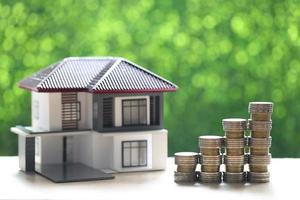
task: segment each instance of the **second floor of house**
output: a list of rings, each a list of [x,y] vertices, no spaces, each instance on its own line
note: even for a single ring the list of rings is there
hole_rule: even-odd
[[[150,130],[160,129],[163,128],[163,93],[142,93],[106,94],[95,94],[87,92],[59,92],[41,93],[32,91],[32,129],[34,132],[65,131],[88,130],[94,130],[100,132],[131,131]]]

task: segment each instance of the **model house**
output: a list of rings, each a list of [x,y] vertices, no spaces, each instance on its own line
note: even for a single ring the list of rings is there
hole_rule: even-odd
[[[19,146],[19,163],[22,171],[34,171],[56,182],[63,182],[113,178],[112,173],[117,172],[123,172],[161,170],[165,168],[167,155],[167,131],[163,127],[163,93],[176,91],[177,86],[165,79],[123,58],[109,57],[76,57],[65,59],[49,66],[26,78],[19,83],[20,87],[31,92],[32,122],[31,126],[18,126],[11,128],[12,132],[18,134]]]

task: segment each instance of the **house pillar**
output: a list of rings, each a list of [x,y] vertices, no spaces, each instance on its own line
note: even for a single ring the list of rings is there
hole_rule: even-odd
[[[18,138],[18,150],[19,162],[19,166],[22,171],[27,172],[34,171],[35,167],[35,137],[27,137],[19,135]]]

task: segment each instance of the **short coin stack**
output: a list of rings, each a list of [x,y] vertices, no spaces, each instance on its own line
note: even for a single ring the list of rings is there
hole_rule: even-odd
[[[199,181],[203,183],[220,183],[222,180],[222,172],[220,172],[220,166],[222,163],[222,156],[220,152],[220,151],[222,147],[222,137],[218,136],[199,136],[198,140],[199,144],[200,153],[200,159],[199,163],[201,164],[201,170],[200,174]]]
[[[222,121],[223,129],[225,132],[224,144],[225,150],[224,161],[225,167],[224,178],[223,176],[224,182],[231,183],[244,183],[246,180],[246,172],[244,172],[244,165],[246,164],[245,147],[246,140],[245,136],[245,132],[247,127],[247,122],[245,119],[235,118],[230,118],[228,119],[223,119]]]
[[[198,153],[192,152],[178,152],[180,153],[175,153],[175,164],[177,165],[177,169],[174,174],[175,182],[181,183],[188,182],[194,182],[197,180],[197,176],[195,171],[198,161],[198,157],[199,159]]]
[[[249,145],[250,149],[249,162],[249,167],[250,171],[248,177],[249,182],[258,183],[269,182],[270,173],[268,171],[268,166],[271,160],[271,154],[269,153],[269,149],[271,146],[271,138],[270,134],[272,126],[272,122],[271,117],[273,110],[273,102],[249,102],[249,111],[251,119],[249,119],[249,128],[251,132],[251,137],[249,137]]]

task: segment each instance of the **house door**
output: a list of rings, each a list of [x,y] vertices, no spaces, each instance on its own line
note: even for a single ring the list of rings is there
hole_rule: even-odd
[[[63,162],[66,163],[72,163],[73,161],[73,136],[63,136]]]
[[[79,121],[81,116],[80,109],[80,103],[78,100],[77,93],[69,92],[67,93],[62,93],[62,129],[65,130],[74,130],[78,129],[78,121]]]

